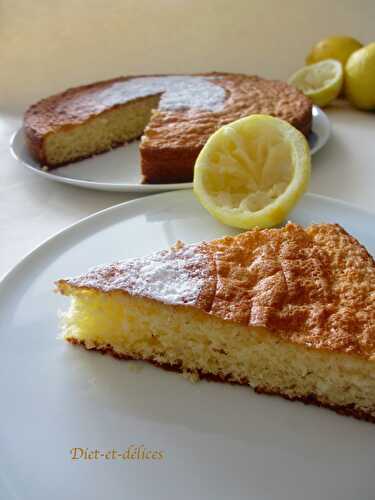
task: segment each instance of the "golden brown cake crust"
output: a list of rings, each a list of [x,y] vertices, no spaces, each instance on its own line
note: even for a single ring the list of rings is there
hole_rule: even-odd
[[[187,182],[192,180],[195,160],[210,135],[220,127],[243,117],[254,114],[267,114],[286,120],[307,136],[310,132],[312,119],[312,106],[310,100],[296,89],[284,82],[263,79],[256,76],[250,76],[238,74],[218,74],[214,82],[225,89],[227,97],[224,110],[213,113],[203,110],[177,111],[172,112],[164,111],[155,112],[143,136],[140,148],[143,174],[145,182],[153,183],[176,182]],[[178,169],[170,170],[169,165],[178,165]]]
[[[145,182],[154,183],[191,181],[195,159],[208,138],[217,128],[247,115],[259,113],[269,114],[286,120],[306,135],[310,132],[312,120],[312,102],[295,88],[284,82],[262,79],[258,77],[239,74],[217,73],[205,73],[193,75],[182,75],[189,77],[207,77],[211,82],[225,89],[225,99],[222,110],[214,111],[200,109],[158,110],[154,113],[142,139],[140,148],[143,178]],[[78,126],[103,113],[115,108],[127,105],[126,99],[107,107],[98,97],[103,90],[110,90],[113,85],[139,77],[123,77],[74,88],[40,101],[29,108],[25,113],[24,126],[27,143],[31,153],[40,163],[48,165],[43,143],[44,139],[50,134]],[[169,75],[155,75],[162,77]]]
[[[283,229],[252,230],[236,236],[190,246],[179,245],[170,251],[160,252],[144,259],[135,259],[97,268],[80,277],[62,280],[57,283],[60,292],[68,295],[78,288],[142,296],[180,307],[193,307],[224,320],[254,327],[264,327],[274,332],[284,340],[312,348],[357,355],[367,359],[375,360],[375,262],[361,245],[338,225],[328,224],[312,225],[305,230],[296,224],[289,223]]]
[[[293,397],[271,390],[266,387],[258,387],[252,389],[259,394],[282,396],[285,399],[292,401],[299,401],[305,404],[309,404],[330,409],[341,415],[350,416],[360,420],[375,423],[375,417],[371,414],[357,408],[353,405],[347,405],[341,406],[322,402],[313,394],[303,397]],[[116,352],[111,346],[100,346],[100,348],[86,346],[84,341],[79,341],[73,337],[65,339],[72,344],[79,345],[88,350],[94,350],[104,355],[108,354],[117,359],[122,360],[141,360],[168,371],[179,372],[183,371],[181,366],[177,365],[162,364],[152,359],[137,358]],[[227,383],[238,385],[245,385],[249,387],[248,381],[234,382],[227,377],[202,372],[198,370],[197,374],[199,378],[211,381]]]

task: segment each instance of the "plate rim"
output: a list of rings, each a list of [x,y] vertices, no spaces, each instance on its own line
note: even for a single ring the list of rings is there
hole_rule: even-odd
[[[59,176],[55,175],[49,171],[44,171],[42,168],[31,165],[22,157],[18,154],[14,147],[15,142],[18,137],[23,131],[24,127],[22,126],[12,133],[9,143],[9,147],[12,157],[20,164],[29,171],[46,179],[59,183],[71,185],[85,189],[96,190],[111,192],[131,192],[156,193],[160,192],[182,190],[187,189],[191,189],[193,183],[152,184],[142,184],[116,183],[92,181],[90,180],[77,179],[70,177]]]
[[[313,118],[312,127],[314,123],[314,112],[315,110],[317,117],[318,115],[323,122],[324,122],[324,126],[326,127],[326,133],[322,140],[320,145],[315,147],[311,148],[311,155],[314,155],[323,149],[323,148],[327,143],[329,139],[332,134],[332,123],[327,114],[323,109],[316,105],[312,105],[312,112]]]
[[[150,196],[138,198],[120,203],[100,210],[80,219],[57,231],[43,240],[29,251],[6,272],[0,278],[0,299],[3,290],[7,283],[19,270],[28,260],[32,258],[45,247],[53,241],[59,239],[65,234],[74,229],[75,231],[79,227],[93,220],[107,215],[112,212],[133,207],[137,205],[148,204],[154,204],[159,198],[168,197],[173,198],[179,193],[179,189],[155,194]],[[339,199],[315,193],[308,192],[304,194],[304,198],[319,200],[323,202],[336,204],[347,210],[359,211],[370,217],[375,219],[375,212],[358,206],[358,205]],[[124,219],[129,218],[124,216]],[[191,190],[184,190],[189,191],[194,192]]]
[[[59,176],[32,165],[27,162],[23,157],[19,155],[14,146],[17,138],[23,131],[24,128],[22,124],[19,128],[12,133],[9,143],[9,147],[12,157],[20,164],[29,171],[46,179],[59,183],[71,185],[85,189],[96,190],[111,192],[131,192],[154,193],[190,189],[192,188],[193,182],[182,183],[160,184],[142,184],[103,182],[89,180],[77,179],[70,177]],[[314,111],[319,118],[323,121],[326,129],[326,133],[323,137],[320,144],[314,146],[311,150],[311,156],[320,151],[326,144],[332,133],[332,124],[328,116],[319,106],[312,105],[312,127],[314,124]]]

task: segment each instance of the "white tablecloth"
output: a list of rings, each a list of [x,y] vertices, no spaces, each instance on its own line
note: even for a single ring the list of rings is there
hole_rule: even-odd
[[[112,205],[133,199],[140,194],[102,192],[86,190],[45,180],[29,172],[10,155],[9,141],[12,134],[21,124],[20,116],[0,114],[0,167],[1,171],[0,200],[0,276],[5,273],[37,245],[56,232],[88,215]],[[333,134],[328,144],[313,157],[313,169],[310,191],[348,201],[366,209],[375,211],[375,114],[357,111],[342,102],[326,110],[333,124]]]

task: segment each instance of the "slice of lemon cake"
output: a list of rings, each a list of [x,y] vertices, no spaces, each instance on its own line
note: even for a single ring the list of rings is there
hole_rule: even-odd
[[[57,290],[72,298],[70,310],[63,315],[63,332],[66,340],[122,358],[144,360],[181,371],[193,378],[203,377],[249,385],[255,390],[332,408],[340,413],[375,422],[375,263],[365,249],[338,225],[326,224],[312,225],[306,229],[290,223],[280,229],[251,230],[237,236],[190,245],[177,244],[169,250],[158,252],[147,257],[133,259],[94,268],[84,275],[58,281]]]

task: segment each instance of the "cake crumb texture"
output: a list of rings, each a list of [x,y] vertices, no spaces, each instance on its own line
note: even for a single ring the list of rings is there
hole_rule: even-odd
[[[368,358],[375,358],[375,263],[365,248],[338,225],[330,224],[313,225],[305,229],[298,225],[290,223],[281,229],[269,229],[248,231],[237,236],[161,252],[145,258],[134,259],[95,268],[85,275],[58,282],[60,291],[69,294],[73,287],[145,296],[162,302],[178,305],[189,304],[213,316],[242,325],[264,327],[276,332],[280,338],[309,347],[356,354]],[[163,272],[156,268],[150,273],[150,262],[168,264],[170,272],[168,280],[164,280]],[[179,270],[183,270],[184,284],[181,290],[190,290],[190,296],[178,295]],[[174,296],[167,292],[175,287]]]

